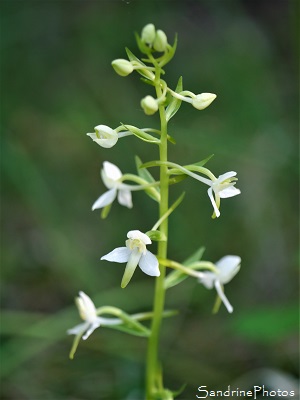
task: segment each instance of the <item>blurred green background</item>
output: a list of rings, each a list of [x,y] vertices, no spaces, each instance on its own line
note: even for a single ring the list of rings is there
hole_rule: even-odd
[[[95,199],[106,190],[98,174],[105,159],[117,164],[123,172],[135,172],[134,155],[139,155],[144,162],[157,158],[157,149],[132,137],[123,139],[112,149],[102,149],[85,136],[99,123],[116,128],[120,121],[142,127],[158,127],[158,116],[146,117],[139,106],[140,99],[152,91],[133,74],[125,79],[115,74],[110,64],[113,59],[125,57],[125,45],[138,54],[133,34],[150,21],[166,32],[171,43],[176,31],[180,37],[175,58],[166,68],[168,85],[175,87],[179,76],[183,75],[184,88],[196,93],[213,92],[219,97],[207,110],[198,111],[185,103],[170,124],[170,134],[176,138],[178,145],[170,147],[170,160],[183,164],[195,162],[215,153],[208,165],[216,175],[232,170],[237,171],[242,195],[222,202],[221,219],[211,220],[212,208],[204,186],[188,179],[171,189],[171,202],[185,189],[186,199],[170,219],[170,258],[182,261],[201,246],[207,247],[203,259],[215,261],[227,254],[236,254],[242,257],[242,270],[226,288],[226,293],[235,310],[230,316],[222,305],[219,315],[210,314],[216,295],[191,279],[167,292],[167,308],[180,309],[180,315],[167,320],[163,326],[161,349],[166,386],[175,390],[184,382],[187,386],[180,399],[194,399],[200,384],[216,390],[229,386],[247,388],[258,384],[295,386],[298,372],[298,189],[298,100],[297,93],[298,79],[296,47],[297,1],[278,0],[98,1],[1,1],[2,166],[2,237],[1,400],[110,400],[143,399],[145,340],[103,328],[98,329],[86,342],[81,342],[74,361],[67,359],[72,340],[65,332],[80,322],[73,298],[80,289],[88,293],[98,306],[110,304],[132,313],[151,309],[154,280],[137,270],[126,291],[119,287],[124,266],[100,261],[100,257],[116,247],[124,245],[126,233],[132,229],[148,230],[156,221],[156,205],[142,193],[133,193],[134,210],[129,210],[115,203],[107,220],[101,220],[99,212],[90,210]]]

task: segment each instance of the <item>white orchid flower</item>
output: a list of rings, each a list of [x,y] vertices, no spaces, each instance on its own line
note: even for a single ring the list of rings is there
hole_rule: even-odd
[[[219,212],[220,205],[220,198],[226,198],[235,196],[241,193],[241,191],[234,187],[236,183],[237,179],[235,177],[237,173],[233,171],[228,172],[223,174],[216,178],[212,172],[206,168],[201,167],[197,166],[191,166],[183,167],[178,164],[170,162],[166,162],[163,164],[176,169],[180,171],[209,186],[208,195],[210,199],[214,209],[214,213],[212,217],[220,217],[220,210]],[[198,174],[197,174],[191,170],[193,169],[209,177],[209,179],[205,178]]]
[[[94,203],[91,210],[102,208],[112,203],[118,195],[118,201],[120,204],[129,208],[132,208],[132,199],[131,192],[128,188],[128,186],[121,183],[122,174],[119,168],[115,165],[107,161],[103,162],[103,168],[101,172],[102,179],[105,185],[109,190],[100,196]]]
[[[215,265],[217,272],[207,271],[203,272],[199,272],[198,276],[199,278],[199,282],[203,284],[206,288],[211,289],[214,287],[229,313],[233,313],[233,308],[224,293],[223,289],[223,285],[229,282],[238,272],[240,268],[241,258],[238,256],[229,255],[220,259]]]
[[[102,147],[106,148],[110,148],[114,146],[117,142],[119,137],[117,132],[111,128],[105,125],[99,125],[94,128],[95,132],[91,133],[87,133],[87,135],[91,137],[93,141],[94,141]]]
[[[153,243],[148,236],[138,230],[132,230],[127,233],[128,240],[126,240],[126,247],[119,247],[107,254],[101,257],[101,260],[106,260],[112,262],[123,263],[127,263],[121,284],[121,288],[125,288],[129,282],[137,266],[138,265],[145,274],[152,276],[158,276],[160,275],[158,259],[150,252],[146,249],[146,245]]]
[[[224,174],[220,175],[217,179],[210,182],[210,186],[211,186],[208,190],[208,195],[210,199],[213,206],[216,217],[220,216],[219,206],[220,208],[220,198],[227,198],[235,196],[241,193],[241,191],[233,186],[237,183],[235,182],[238,178],[232,178],[238,173],[231,171]],[[213,195],[214,192],[214,197]]]
[[[82,323],[67,331],[68,334],[72,334],[76,335],[86,332],[83,336],[83,340],[87,339],[95,329],[99,327],[102,321],[101,317],[98,317],[96,313],[96,309],[94,304],[88,295],[81,291],[80,291],[78,296],[75,301],[79,312],[80,316],[85,322]]]
[[[182,101],[190,103],[195,108],[199,110],[202,110],[208,107],[216,98],[216,94],[210,93],[205,93],[197,94],[197,95],[192,92],[188,91],[183,91],[179,93],[177,93],[172,90],[168,88],[168,90],[171,94],[174,97]]]

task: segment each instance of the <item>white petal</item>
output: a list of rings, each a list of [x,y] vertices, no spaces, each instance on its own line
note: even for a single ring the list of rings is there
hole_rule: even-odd
[[[210,271],[206,272],[202,272],[202,276],[199,278],[199,282],[204,285],[207,289],[212,289],[214,286],[214,280],[215,282],[217,275],[213,272],[209,272]]]
[[[118,140],[118,136],[109,138],[98,138],[96,134],[94,133],[87,133],[87,135],[91,137],[93,141],[97,143],[99,145],[104,148],[110,148],[114,146],[117,142]]]
[[[115,165],[107,161],[106,160],[103,164],[103,167],[104,173],[108,179],[115,180],[113,181],[119,180],[122,176],[122,174],[119,168]]]
[[[239,189],[238,189],[233,186],[231,186],[227,188],[219,191],[219,196],[222,198],[227,198],[235,196],[241,193]]]
[[[229,255],[222,258],[217,262],[215,264],[219,271],[218,278],[222,284],[226,284],[227,283],[237,274],[240,268],[241,258],[238,256],[236,256]]]
[[[139,266],[144,273],[151,276],[160,276],[159,264],[157,259],[151,252],[147,250],[145,255],[142,255],[142,256],[139,262]]]
[[[87,296],[84,292],[80,291],[79,294],[83,302],[84,310],[86,316],[86,320],[89,321],[91,321],[97,317],[96,314],[96,310],[95,306],[93,302],[88,295]]]
[[[120,204],[129,208],[132,208],[132,199],[131,192],[128,190],[119,190],[118,195],[118,200],[119,204]]]
[[[117,194],[117,190],[114,188],[113,188],[101,195],[94,203],[92,207],[92,210],[102,208],[112,203],[115,199]]]
[[[233,171],[229,171],[229,172],[223,174],[218,177],[217,181],[220,183],[221,183],[230,178],[232,178],[232,177],[237,175],[237,173]]]
[[[233,308],[231,304],[229,302],[220,284],[219,280],[216,280],[215,283],[215,287],[219,296],[221,299],[223,303],[227,309],[229,313],[231,313],[233,312]]]
[[[99,134],[103,133],[103,132],[108,136],[113,136],[117,134],[116,131],[109,127],[105,125],[99,125],[94,128],[94,130],[99,132]]]
[[[89,327],[89,323],[88,322],[84,322],[68,330],[67,329],[67,334],[72,335],[70,334],[76,335],[80,333],[83,333]]]
[[[118,247],[109,253],[101,257],[101,260],[108,260],[106,261],[121,263],[128,262],[131,252],[127,247]]]
[[[217,217],[221,216],[220,215],[220,213],[215,201],[213,194],[213,192],[212,188],[209,188],[207,192],[213,206],[216,216]]]
[[[142,241],[145,245],[150,244],[152,243],[151,239],[145,234],[138,230],[132,230],[127,233],[127,237],[130,239],[138,239]]]
[[[89,326],[86,332],[83,336],[82,339],[85,340],[92,334],[94,330],[100,326],[100,318],[98,319],[91,324]]]

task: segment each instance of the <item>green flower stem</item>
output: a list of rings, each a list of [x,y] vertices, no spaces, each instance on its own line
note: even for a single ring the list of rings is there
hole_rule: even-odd
[[[199,278],[199,272],[195,271],[196,267],[198,269],[206,269],[211,271],[216,272],[216,267],[210,262],[202,261],[191,264],[191,266],[194,268],[192,269],[177,262],[170,260],[167,259],[163,260],[159,259],[159,262],[167,267],[173,268],[193,277]]]
[[[143,179],[133,174],[124,174],[120,180],[122,182],[128,180],[135,182],[139,184],[138,186],[128,185],[129,184],[124,184],[124,188],[127,188],[132,191],[141,190],[142,190],[145,188],[153,187],[161,185],[159,181],[150,183]]]
[[[164,282],[166,270],[166,266],[160,265],[160,276],[156,278],[153,317],[151,328],[151,333],[149,338],[147,356],[146,379],[146,400],[153,400],[156,389],[155,385],[157,377],[158,361],[158,354],[159,338],[164,306],[165,295]],[[159,207],[159,218],[162,218],[168,212],[169,183],[168,170],[167,166],[161,164],[160,169],[160,189],[161,199]],[[167,156],[167,122],[165,113],[165,109],[163,105],[159,105],[159,111],[161,127],[161,141],[159,145],[160,161],[167,161],[168,157]],[[160,77],[161,69],[153,58],[152,62],[156,66],[155,83],[156,94],[159,99],[162,95],[162,91],[160,81]],[[167,254],[167,240],[158,242],[158,257],[162,258],[166,258]],[[160,231],[168,239],[168,217],[161,222]]]

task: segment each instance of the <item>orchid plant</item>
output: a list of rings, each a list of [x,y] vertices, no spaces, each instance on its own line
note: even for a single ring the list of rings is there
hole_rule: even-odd
[[[154,89],[155,95],[148,94],[141,101],[141,107],[147,116],[158,113],[160,121],[159,129],[138,127],[124,123],[114,129],[104,125],[96,125],[94,133],[87,134],[93,141],[103,148],[110,148],[118,144],[119,139],[132,135],[146,143],[157,145],[158,151],[158,160],[144,163],[136,156],[137,174],[122,174],[120,168],[108,161],[104,161],[101,175],[103,182],[107,189],[92,205],[92,210],[102,209],[101,215],[104,219],[108,216],[113,202],[117,198],[119,204],[130,209],[133,207],[132,191],[144,191],[147,196],[158,204],[159,218],[150,230],[144,233],[137,229],[129,230],[125,246],[116,248],[107,254],[102,256],[101,260],[117,263],[126,263],[125,269],[121,283],[122,289],[128,286],[138,265],[145,274],[151,276],[155,285],[153,311],[130,315],[115,307],[107,306],[96,308],[90,297],[83,292],[79,292],[76,302],[80,315],[84,322],[67,331],[75,336],[70,355],[72,359],[81,339],[86,340],[96,328],[102,326],[120,330],[134,335],[143,336],[148,339],[148,347],[146,365],[146,392],[145,396],[147,400],[171,400],[180,392],[173,392],[163,386],[162,369],[159,361],[158,348],[162,319],[174,315],[173,311],[164,311],[165,295],[167,290],[179,284],[189,277],[194,278],[207,289],[215,288],[218,298],[212,311],[217,312],[222,302],[230,314],[234,310],[224,292],[224,286],[239,272],[241,260],[239,256],[227,255],[215,263],[201,260],[204,251],[201,247],[183,263],[168,258],[168,218],[184,199],[184,193],[170,206],[169,201],[170,184],[176,184],[187,177],[191,177],[209,187],[207,192],[213,208],[212,218],[220,218],[220,199],[240,195],[240,190],[235,187],[237,179],[234,171],[224,173],[217,178],[205,165],[211,157],[206,158],[199,162],[184,166],[168,160],[168,144],[174,145],[176,140],[168,134],[168,124],[181,107],[182,102],[187,102],[198,110],[204,110],[216,99],[216,95],[211,93],[196,94],[184,89],[181,76],[175,89],[171,89],[162,77],[165,73],[163,67],[170,62],[176,51],[177,37],[173,45],[169,44],[166,34],[161,30],[157,30],[153,24],[148,24],[143,29],[140,35],[136,34],[137,45],[144,58],[138,58],[126,47],[127,59],[117,59],[112,62],[112,66],[118,75],[124,77],[134,72],[140,74],[143,81]],[[154,167],[159,168],[159,180],[155,180],[148,169]],[[153,240],[158,242],[157,253],[153,254],[146,246],[151,246]],[[140,322],[148,319],[152,320],[149,328]],[[171,270],[167,275],[167,268]]]

